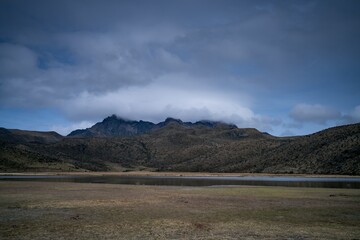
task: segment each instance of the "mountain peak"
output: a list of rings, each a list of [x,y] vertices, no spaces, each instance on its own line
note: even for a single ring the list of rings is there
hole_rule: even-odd
[[[194,123],[188,122],[183,122],[182,120],[169,117],[165,119],[165,121],[154,124],[154,123],[141,120],[139,121],[127,120],[114,114],[97,123],[90,128],[82,130],[76,130],[70,133],[68,136],[77,137],[114,137],[112,136],[124,137],[145,134],[163,128],[168,125],[174,123],[178,124],[182,126],[191,127],[203,127],[212,128],[220,126],[224,126],[232,128],[237,128],[235,125],[205,120],[199,121]]]
[[[174,122],[176,122],[180,124],[184,122],[183,121],[179,119],[171,118],[173,117],[168,117],[167,119],[166,117],[165,123]]]
[[[129,120],[123,118],[118,116],[115,114],[114,114],[110,116],[105,118],[102,122],[116,121],[123,122],[128,122]]]

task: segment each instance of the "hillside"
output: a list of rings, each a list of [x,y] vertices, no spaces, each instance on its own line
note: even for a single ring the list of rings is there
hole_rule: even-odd
[[[10,129],[0,128],[0,141],[12,142],[17,143],[19,142],[24,143],[53,143],[63,139],[63,136],[53,131],[48,132],[32,131],[23,130],[15,129]]]
[[[221,172],[253,172],[276,173],[353,174],[360,175],[360,124],[356,124],[332,128],[306,136],[281,138],[262,133],[255,129],[241,129],[231,124],[217,123],[206,121],[194,123],[189,123],[170,118],[163,122],[156,124],[140,121],[128,121],[112,116],[100,123],[95,124],[91,129],[75,131],[67,137],[58,137],[52,133],[41,134],[37,132],[24,132],[33,137],[21,138],[16,131],[1,129],[0,166],[1,171],[121,171],[131,169],[146,168],[161,171],[198,171]],[[47,140],[36,141],[28,140],[45,135]],[[152,126],[148,128],[143,126]]]

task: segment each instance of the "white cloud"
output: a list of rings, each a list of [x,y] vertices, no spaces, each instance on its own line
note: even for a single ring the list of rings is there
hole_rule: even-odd
[[[328,121],[333,120],[337,120],[341,118],[341,113],[338,111],[332,108],[318,104],[297,104],[291,111],[289,115],[292,118],[296,121],[301,122],[310,122],[322,124],[326,124]]]
[[[95,117],[101,114],[106,116],[113,113],[130,118],[158,121],[169,115],[187,120],[210,119],[210,120],[231,119],[234,114],[241,116],[242,119],[248,120],[255,116],[250,109],[232,101],[230,97],[214,92],[202,92],[198,90],[180,88],[176,88],[159,84],[152,84],[145,87],[138,86],[121,89],[101,95],[96,95],[86,92],[82,93],[78,98],[67,101],[66,100],[62,106],[69,116],[74,118]]]
[[[184,121],[197,121],[202,119],[227,122],[236,124],[240,127],[256,127],[268,131],[272,125],[280,124],[278,120],[265,116],[255,114],[249,107],[250,101],[246,94],[236,93],[226,93],[219,92],[199,86],[190,84],[193,80],[190,75],[171,75],[159,78],[150,84],[145,86],[134,86],[120,89],[100,95],[84,92],[76,98],[61,102],[60,107],[67,115],[71,119],[78,121],[89,119],[96,119],[100,116],[106,117],[112,114],[135,120],[146,120],[154,122],[158,122],[162,121],[167,117],[181,118]],[[179,79],[183,79],[182,83]]]
[[[342,118],[341,124],[349,124],[356,123],[360,122],[360,105],[359,105],[355,107],[350,113],[346,114],[343,115],[343,120]]]
[[[356,121],[360,121],[360,105],[356,106],[352,112],[351,112],[350,116]]]

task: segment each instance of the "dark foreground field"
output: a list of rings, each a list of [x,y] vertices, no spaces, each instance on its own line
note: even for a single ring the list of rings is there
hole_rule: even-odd
[[[0,239],[360,239],[360,189],[325,189],[303,188],[269,187],[179,187],[96,184],[40,182],[0,182]]]

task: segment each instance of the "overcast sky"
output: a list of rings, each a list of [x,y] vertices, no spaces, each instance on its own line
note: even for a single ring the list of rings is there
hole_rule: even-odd
[[[64,135],[77,128],[86,128],[112,114],[129,119],[159,122],[168,117],[180,118],[185,121],[194,121],[206,119],[233,123],[240,127],[254,127],[278,136],[308,134],[328,127],[360,122],[360,0],[291,1],[189,0],[139,1],[53,0],[0,0],[0,127],[36,130],[55,130]]]

